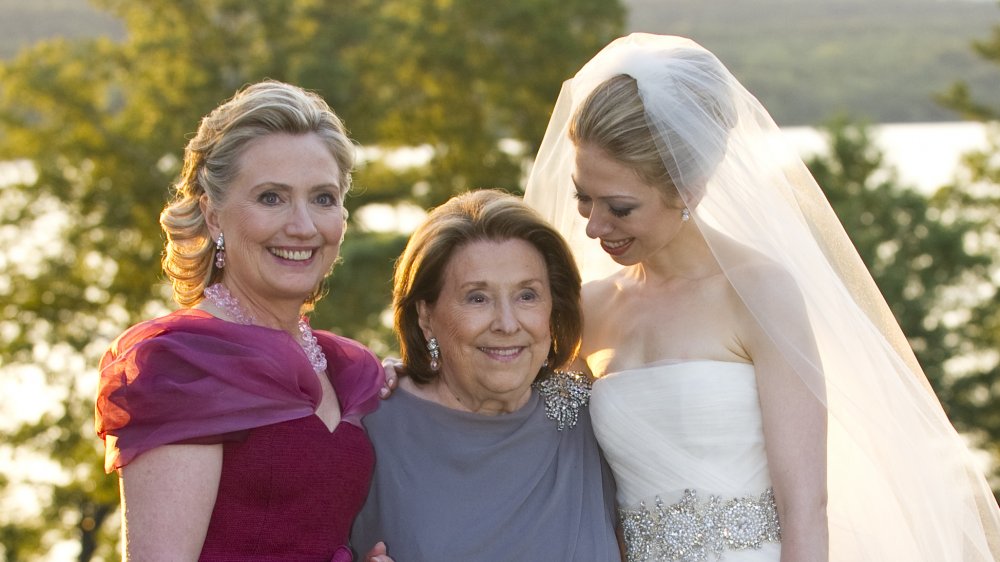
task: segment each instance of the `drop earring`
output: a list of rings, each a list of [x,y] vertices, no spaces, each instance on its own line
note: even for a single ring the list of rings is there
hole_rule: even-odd
[[[690,220],[691,216],[689,209],[685,207],[685,208],[682,209],[681,214],[681,218],[682,222],[686,222]]]
[[[440,349],[438,341],[435,337],[431,337],[427,343],[427,347],[430,357],[430,366],[431,371],[436,372],[440,369]]]
[[[224,236],[221,232],[215,241],[215,250],[216,250],[214,263],[217,269],[223,269],[225,266],[225,257]]]

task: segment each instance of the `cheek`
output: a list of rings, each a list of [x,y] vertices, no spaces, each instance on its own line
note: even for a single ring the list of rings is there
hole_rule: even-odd
[[[474,311],[464,310],[457,308],[446,310],[439,310],[432,320],[432,328],[442,347],[447,346],[454,349],[466,345],[472,345],[478,335],[489,329],[488,320]]]
[[[551,307],[548,306],[534,312],[529,320],[530,330],[535,340],[537,345],[548,345],[552,338],[550,322],[551,314]]]
[[[269,215],[265,213],[255,213],[252,209],[235,205],[229,209],[222,226],[227,242],[231,238],[235,240],[249,241],[258,240],[268,237],[275,229]]]
[[[324,232],[324,237],[328,243],[339,246],[343,241],[346,234],[346,223],[342,220],[330,220],[323,230]]]

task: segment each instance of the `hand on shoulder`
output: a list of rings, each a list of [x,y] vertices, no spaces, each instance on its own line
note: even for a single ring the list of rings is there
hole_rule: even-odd
[[[385,378],[383,386],[378,393],[383,400],[389,397],[398,385],[399,369],[402,365],[402,361],[398,358],[394,357],[387,357],[382,360],[381,363],[385,373]]]

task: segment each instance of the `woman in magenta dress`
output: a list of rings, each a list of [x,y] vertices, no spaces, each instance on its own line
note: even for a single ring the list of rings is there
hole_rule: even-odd
[[[270,80],[247,87],[204,118],[196,136],[189,142],[174,198],[160,215],[167,241],[163,264],[181,310],[134,326],[117,339],[102,359],[95,428],[106,444],[106,471],[118,471],[121,486],[123,557],[145,560],[352,560],[347,538],[352,521],[365,499],[373,466],[373,449],[359,420],[376,407],[384,371],[373,354],[357,342],[326,332],[312,331],[305,316],[320,295],[321,285],[337,258],[347,223],[343,200],[350,187],[355,148],[338,117],[321,98],[294,86]],[[381,545],[368,554],[375,560],[388,560]]]

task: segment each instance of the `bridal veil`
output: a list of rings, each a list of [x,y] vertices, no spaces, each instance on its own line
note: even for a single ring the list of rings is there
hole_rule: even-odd
[[[527,184],[525,199],[559,228],[575,251],[586,280],[601,277],[618,268],[584,232],[585,220],[578,214],[571,177],[575,152],[567,132],[574,110],[604,81],[621,73],[635,78],[646,112],[646,120],[670,177],[727,276],[743,301],[828,411],[828,510],[832,561],[990,561],[1000,558],[1000,515],[993,496],[965,443],[949,422],[892,314],[824,195],[795,150],[786,144],[769,114],[711,53],[687,38],[636,33],[610,43],[563,86]],[[802,298],[776,299],[753,264],[765,260],[792,279]],[[814,338],[806,338],[787,327],[791,308],[804,306]]]

